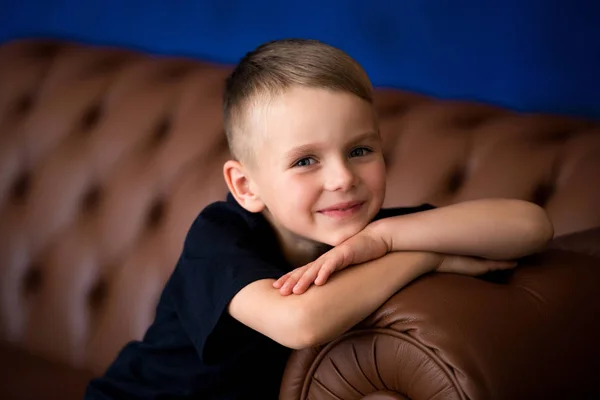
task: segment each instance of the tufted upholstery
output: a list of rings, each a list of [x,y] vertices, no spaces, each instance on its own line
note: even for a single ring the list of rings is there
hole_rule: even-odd
[[[182,60],[154,59],[122,51],[95,49],[48,42],[24,42],[5,45],[0,52],[0,121],[1,131],[0,158],[1,292],[0,327],[3,338],[49,357],[98,371],[104,368],[124,341],[142,335],[151,320],[160,290],[172,269],[181,247],[185,233],[196,214],[208,203],[223,197],[226,189],[221,174],[221,165],[227,156],[226,143],[221,129],[219,95],[226,70]]]
[[[226,189],[220,169],[228,154],[220,116],[220,95],[227,68],[189,60],[143,55],[131,51],[38,40],[12,41],[0,47],[0,338],[12,346],[81,369],[101,372],[127,340],[141,337],[151,321],[161,288],[172,270],[186,232],[195,215],[208,203],[224,197]],[[525,115],[481,104],[441,101],[410,93],[380,89],[376,96],[388,165],[387,207],[429,202],[441,206],[469,199],[495,196],[528,199],[544,206],[553,220],[558,235],[600,226],[600,123],[545,115]]]

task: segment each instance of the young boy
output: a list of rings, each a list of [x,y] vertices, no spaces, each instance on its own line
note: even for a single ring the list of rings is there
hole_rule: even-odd
[[[277,398],[284,367],[291,349],[305,348],[330,341],[365,318],[396,292],[422,274],[437,270],[474,275],[515,265],[510,261],[542,249],[554,233],[544,211],[531,203],[513,200],[479,200],[438,208],[427,205],[411,208],[380,210],[385,194],[385,170],[377,118],[373,109],[371,83],[362,68],[344,52],[319,42],[306,40],[284,40],[266,43],[244,57],[228,79],[224,97],[224,122],[233,159],[225,163],[223,171],[230,193],[225,201],[206,206],[189,229],[179,261],[162,294],[153,323],[141,342],[132,342],[123,349],[104,376],[89,383],[87,399],[152,399],[175,398],[221,399]]]

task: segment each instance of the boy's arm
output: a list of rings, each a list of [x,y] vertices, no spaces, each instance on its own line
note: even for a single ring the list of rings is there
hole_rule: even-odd
[[[545,211],[534,203],[513,199],[486,199],[482,200],[467,201],[427,211],[379,220],[370,226],[376,236],[381,236],[387,244],[389,251],[414,250],[466,255],[498,260],[516,259],[543,249],[554,234],[553,227]]]
[[[435,256],[426,253],[414,252],[396,252],[374,261],[345,270],[332,277],[327,285],[316,287],[301,296],[281,296],[277,290],[273,288],[271,279],[256,281],[246,286],[234,296],[228,307],[229,313],[236,319],[253,329],[288,347],[297,349],[309,347],[329,340],[346,331],[371,313],[401,288],[417,277],[432,270],[439,261]]]
[[[326,253],[310,264],[290,272],[277,280],[273,285],[284,295],[304,293],[312,284],[321,285],[325,284],[331,274],[348,266],[379,258],[387,253],[397,251],[425,251],[470,256],[493,260],[512,260],[542,250],[553,237],[553,227],[546,213],[541,207],[529,202],[511,199],[487,199],[463,202],[430,210],[382,219],[371,224],[357,234]]]
[[[281,296],[278,290],[272,287],[273,279],[260,280],[247,285],[234,296],[228,307],[229,314],[251,328],[290,348],[304,348],[330,341],[368,316],[398,291],[416,278],[441,266],[448,269],[470,274],[484,273],[488,270],[507,266],[502,263],[478,260],[456,256],[452,257],[423,252],[394,252],[376,260],[347,269],[331,277],[327,285],[314,287],[300,296]]]

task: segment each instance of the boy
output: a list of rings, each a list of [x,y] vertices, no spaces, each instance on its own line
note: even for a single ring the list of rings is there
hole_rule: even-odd
[[[226,201],[207,206],[194,222],[186,238],[183,251],[157,306],[156,318],[141,342],[128,343],[102,378],[90,382],[87,399],[139,399],[180,398],[219,399],[275,398],[290,349],[306,348],[329,341],[361,321],[405,285],[422,274],[436,270],[474,275],[515,265],[509,261],[542,249],[554,233],[544,211],[531,203],[513,200],[480,200],[439,208],[427,205],[411,208],[380,210],[385,195],[385,171],[377,120],[372,104],[372,87],[366,74],[358,64],[342,51],[313,40],[284,40],[266,43],[244,57],[228,79],[224,97],[224,122],[233,159],[225,163],[223,171],[230,193]]]

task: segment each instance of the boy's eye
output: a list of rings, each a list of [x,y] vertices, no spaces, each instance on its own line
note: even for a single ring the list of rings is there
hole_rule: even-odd
[[[366,155],[371,152],[371,150],[365,147],[354,148],[350,153],[350,157],[361,157]]]
[[[311,165],[315,163],[317,161],[313,158],[311,157],[307,157],[297,161],[294,165],[296,167],[303,167]]]

